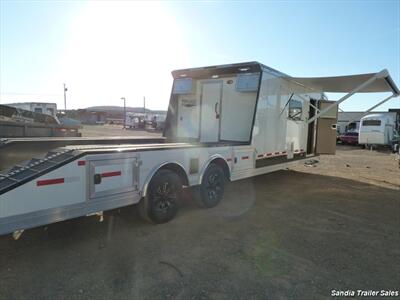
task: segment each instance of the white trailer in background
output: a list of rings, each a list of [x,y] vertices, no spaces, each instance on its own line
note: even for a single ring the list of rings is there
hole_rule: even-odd
[[[37,113],[47,114],[56,117],[57,113],[57,105],[56,103],[38,102],[23,102],[19,103],[15,103],[5,104],[5,105],[34,112]]]
[[[144,218],[156,223],[167,222],[175,216],[183,188],[192,187],[194,197],[202,207],[213,207],[222,199],[226,179],[233,181],[282,169],[297,161],[322,153],[335,154],[337,105],[356,92],[372,92],[391,91],[395,97],[400,93],[386,71],[374,74],[327,78],[294,78],[256,62],[242,63],[172,71],[174,80],[164,132],[165,142],[149,144],[133,143],[117,145],[71,145],[53,150],[39,158],[13,167],[0,175],[0,234],[12,232],[137,203]],[[349,94],[336,102],[326,101],[325,92],[349,92]]]
[[[362,145],[391,145],[394,137],[395,129],[395,113],[392,114],[388,113],[382,113],[380,114],[370,114],[361,118],[360,122],[359,139],[359,144]]]

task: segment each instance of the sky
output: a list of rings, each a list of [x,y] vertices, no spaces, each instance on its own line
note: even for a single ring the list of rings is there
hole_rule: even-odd
[[[63,82],[67,87],[67,109],[73,109],[101,105],[123,105],[122,96],[126,99],[127,106],[142,106],[146,96],[146,107],[153,109],[167,109],[172,83],[171,71],[175,69],[251,61],[257,61],[290,75],[298,77],[334,76],[376,72],[387,68],[396,84],[400,87],[400,0],[390,1],[155,1],[140,2],[136,1],[10,1],[0,0],[0,104],[15,102],[56,102],[59,108],[64,109]],[[360,94],[339,106],[346,111],[366,110],[384,98],[387,94]],[[396,97],[376,110],[400,107],[400,98]],[[330,99],[337,100],[342,95],[328,94]]]

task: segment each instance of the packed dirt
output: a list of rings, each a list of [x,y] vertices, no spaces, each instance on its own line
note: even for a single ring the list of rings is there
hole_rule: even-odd
[[[82,135],[82,137],[88,137],[121,136],[125,137],[130,136],[161,136],[162,133],[158,131],[152,130],[127,129],[123,129],[123,125],[113,125],[106,124],[102,125],[83,125],[79,131]]]
[[[225,197],[219,206],[209,210],[197,208],[189,198],[185,200],[175,220],[163,225],[152,225],[139,220],[134,206],[109,212],[101,224],[96,217],[81,218],[26,231],[17,242],[6,236],[0,237],[0,299],[330,299],[333,290],[372,290],[399,291],[400,273],[400,200],[399,187],[400,169],[394,155],[351,147],[339,147],[336,156],[320,156],[315,167],[307,167],[301,164],[286,170],[231,183],[227,187]]]
[[[385,148],[374,150],[369,150],[363,149],[358,146],[353,146],[337,145],[337,151],[336,155],[323,155],[317,159],[319,163],[311,165],[298,164],[290,169],[302,172],[345,178],[385,187],[400,190],[400,170],[399,155],[392,153],[389,149]]]

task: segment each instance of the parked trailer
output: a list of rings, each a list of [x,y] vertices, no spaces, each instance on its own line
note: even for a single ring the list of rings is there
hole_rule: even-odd
[[[14,104],[16,107],[4,105],[0,105],[0,138],[17,137],[76,137],[81,136],[78,130],[81,126],[73,125],[69,125],[61,124],[55,114],[52,115],[38,112],[38,108],[34,111],[26,110],[18,107],[23,107],[27,106],[33,110],[32,105],[38,105],[38,103],[21,103],[20,105]],[[51,106],[54,104],[43,103],[43,107],[45,104]],[[52,111],[49,107],[48,110]]]
[[[4,104],[15,108],[43,114],[52,115],[50,116],[56,117],[57,111],[57,104],[55,103],[39,102],[19,102],[21,103],[16,103]]]
[[[174,79],[164,132],[165,142],[142,144],[101,145],[97,144],[64,146],[53,150],[43,156],[15,166],[0,176],[0,234],[17,233],[21,230],[138,203],[141,217],[155,223],[163,223],[172,219],[177,211],[183,188],[191,188],[194,197],[201,206],[209,208],[218,204],[222,197],[226,179],[233,181],[270,172],[287,167],[297,161],[323,153],[333,154],[335,150],[336,134],[337,105],[356,92],[371,92],[392,91],[394,96],[400,94],[386,70],[373,74],[326,78],[294,78],[255,62],[172,71]],[[335,102],[326,101],[325,92],[349,92],[347,96]]]
[[[388,146],[391,145],[394,138],[395,126],[395,113],[391,114],[387,113],[379,114],[371,114],[363,117],[360,121],[359,144],[364,145],[384,145]]]

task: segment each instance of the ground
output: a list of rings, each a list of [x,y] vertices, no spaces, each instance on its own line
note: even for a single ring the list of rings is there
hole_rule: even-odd
[[[79,131],[82,135],[82,137],[88,137],[111,136],[125,136],[123,137],[132,136],[161,136],[161,132],[146,130],[123,129],[123,125],[112,125],[107,124],[103,125],[83,125]]]
[[[26,231],[17,242],[6,236],[0,237],[0,299],[276,299],[329,299],[333,290],[399,290],[400,274],[400,201],[399,190],[400,170],[393,154],[340,146],[336,156],[321,156],[315,167],[307,167],[301,164],[289,169],[228,184],[224,200],[214,209],[198,209],[189,198],[184,201],[176,218],[167,224],[151,225],[140,220],[134,207],[125,208],[109,212],[101,224],[96,217],[81,218]]]

